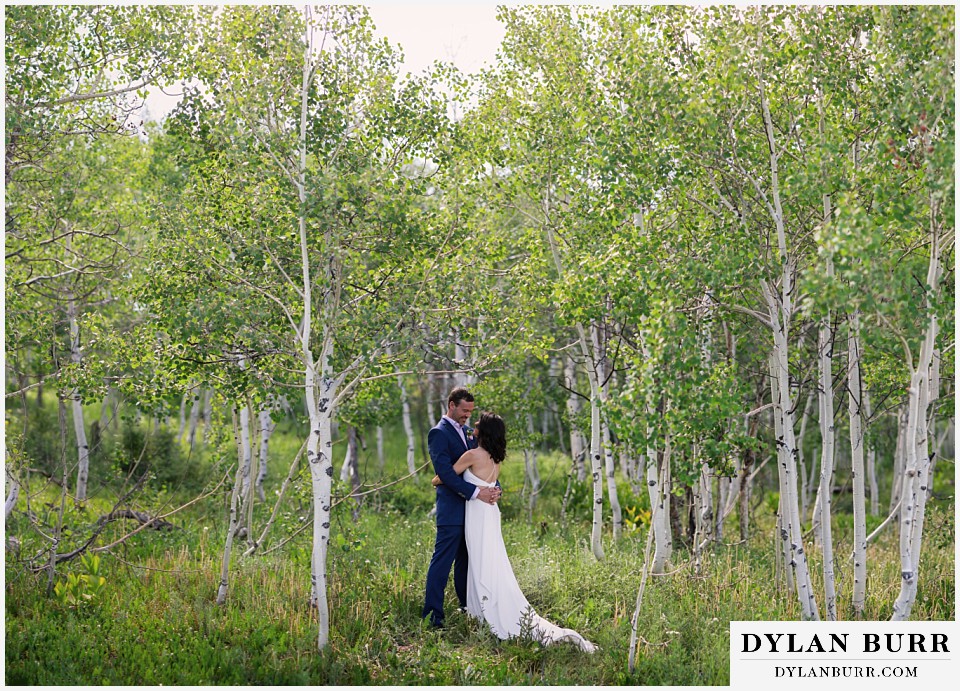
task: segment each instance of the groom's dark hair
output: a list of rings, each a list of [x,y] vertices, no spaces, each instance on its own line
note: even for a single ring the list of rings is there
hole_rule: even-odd
[[[466,387],[459,386],[452,389],[448,397],[448,403],[453,403],[456,407],[463,401],[474,402],[474,396]]]

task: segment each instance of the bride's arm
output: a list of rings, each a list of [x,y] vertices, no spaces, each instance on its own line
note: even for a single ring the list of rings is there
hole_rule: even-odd
[[[456,475],[462,475],[467,468],[473,465],[475,458],[475,456],[471,450],[464,453],[452,468]],[[438,475],[435,475],[431,482],[434,487],[443,484]]]
[[[465,470],[473,465],[476,457],[472,450],[464,453],[454,465],[453,468],[454,472],[458,475],[462,475]]]

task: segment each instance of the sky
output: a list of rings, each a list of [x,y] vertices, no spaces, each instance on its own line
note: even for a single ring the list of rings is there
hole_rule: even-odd
[[[392,44],[400,44],[404,57],[400,72],[420,73],[437,60],[450,61],[466,73],[478,72],[482,67],[492,65],[504,34],[504,27],[496,18],[496,5],[492,3],[437,3],[375,2],[366,4],[379,34],[386,37]],[[160,120],[177,105],[179,88],[171,88],[166,94],[154,89],[146,101],[146,119]]]

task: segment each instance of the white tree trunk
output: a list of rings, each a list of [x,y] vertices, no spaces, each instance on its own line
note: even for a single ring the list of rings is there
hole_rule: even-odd
[[[778,145],[765,91],[764,76],[758,73],[760,105],[769,152],[771,215],[776,231],[778,252],[782,270],[776,293],[765,279],[761,280],[761,287],[768,309],[769,321],[774,335],[773,360],[779,385],[778,400],[774,401],[775,409],[782,419],[782,436],[777,443],[779,472],[786,495],[780,498],[784,503],[785,529],[789,536],[792,558],[790,564],[794,570],[798,598],[800,602],[803,620],[819,620],[819,615],[809,573],[809,567],[804,549],[797,491],[797,451],[794,427],[794,409],[790,391],[788,348],[789,344],[789,327],[793,312],[795,260],[788,251],[784,218],[779,189]]]
[[[879,516],[879,491],[876,472],[876,451],[873,444],[867,445],[866,446],[866,471],[869,484],[870,508],[870,514],[873,516]],[[865,423],[872,418],[872,410],[870,402],[869,390],[863,386],[863,410]]]
[[[192,403],[189,415],[188,440],[189,448],[193,449],[195,444],[197,428],[201,410],[203,403],[204,391],[200,389],[195,389],[192,398]]]
[[[826,617],[828,621],[836,621],[836,591],[832,536],[832,521],[831,517],[832,501],[832,484],[834,469],[835,430],[834,425],[834,396],[832,380],[832,360],[833,340],[829,322],[830,312],[819,328],[819,376],[820,427],[822,444],[821,455],[821,469],[819,485],[820,535],[822,548]]]
[[[466,345],[461,342],[459,331],[455,331],[453,335],[455,347],[455,363],[459,369],[471,369],[472,365]],[[472,372],[462,372],[454,376],[454,381],[458,384],[470,388],[476,381],[476,378]]]
[[[581,397],[575,393],[576,389],[576,364],[572,358],[568,356],[564,362],[564,375],[565,385],[569,390],[566,404],[568,415],[570,419],[570,452],[576,471],[578,481],[583,482],[586,477],[586,465],[585,460],[586,450],[586,441],[584,435],[576,425],[583,406]]]
[[[789,591],[795,591],[795,581],[793,569],[789,566],[792,562],[791,535],[787,527],[789,523],[789,505],[788,501],[789,493],[786,474],[782,470],[778,472],[779,500],[776,523],[779,543],[778,557],[782,557],[782,564],[784,568],[784,577]],[[782,440],[784,436],[783,416],[779,407],[780,393],[780,382],[777,373],[778,365],[776,355],[771,353],[770,364],[771,399],[775,402],[773,412],[775,439]],[[782,463],[778,443],[778,466]]]
[[[936,439],[936,406],[931,404],[938,399],[940,394],[940,354],[938,349],[934,349],[930,369],[928,389],[928,407],[929,413],[927,424],[928,439]],[[928,499],[931,494],[935,468],[938,459],[939,443],[935,443],[933,453],[929,453],[930,463],[928,473],[930,480],[927,491]]]
[[[303,315],[298,329],[304,370],[304,389],[310,428],[307,446],[307,457],[310,469],[314,513],[311,561],[311,598],[318,611],[318,647],[322,652],[329,643],[329,612],[326,571],[331,519],[333,465],[331,456],[332,444],[331,416],[334,412],[335,398],[339,382],[332,376],[333,336],[328,327],[329,321],[323,324],[320,359],[315,361],[311,350],[313,289],[311,275],[306,211],[307,203],[307,152],[308,96],[313,70],[312,54],[314,49],[310,6],[304,8],[305,30],[305,48],[302,77],[297,187],[300,212],[298,219],[302,274]],[[336,307],[333,303],[335,290],[324,291],[324,317],[331,320]],[[332,246],[333,239],[327,229],[325,246]]]
[[[412,474],[416,471],[415,442],[414,429],[412,423],[411,412],[409,398],[402,374],[397,376],[400,392],[402,411],[402,421],[407,443],[406,451],[408,472]]]
[[[602,441],[604,453],[604,469],[607,486],[608,499],[610,503],[613,527],[613,537],[615,541],[621,537],[623,524],[622,511],[618,496],[615,475],[615,461],[611,435],[604,411],[601,419],[602,433]],[[601,406],[605,409],[609,394],[609,380],[607,367],[606,348],[605,340],[598,325],[591,325],[591,334],[594,358],[594,362],[597,369],[597,376],[600,382],[600,394]]]
[[[535,447],[531,445],[530,449],[524,449],[524,456],[526,475],[526,479],[529,483],[530,491],[528,503],[528,510],[529,520],[532,521],[533,517],[533,512],[535,508],[541,488],[541,480],[537,463],[537,452]],[[532,439],[534,432],[534,421],[532,413],[527,412],[526,418],[528,433]]]
[[[243,405],[239,411],[242,472],[243,478],[241,493],[245,503],[249,494],[251,479],[252,451],[250,421],[251,416],[249,406]]]
[[[203,416],[204,428],[203,440],[206,441],[212,429],[212,400],[213,392],[210,388],[204,391],[202,418]]]
[[[9,519],[11,513],[16,505],[20,491],[20,485],[17,479],[8,466],[6,469],[6,475],[9,485],[8,493],[5,503],[5,519]]]
[[[771,380],[777,389],[772,390],[775,419],[779,418],[777,433],[777,454],[781,492],[782,538],[788,542],[789,556],[787,566],[792,571],[803,620],[819,620],[819,614],[811,582],[808,563],[804,549],[797,490],[796,443],[793,426],[793,404],[789,391],[787,333],[777,306],[777,300],[767,285],[762,283],[768,304],[771,321],[774,325],[774,347],[771,357]]]
[[[108,387],[105,395],[101,402],[100,423],[100,428],[102,432],[106,432],[112,421],[111,413],[112,411],[112,407],[111,402],[114,394],[112,387]]]
[[[351,476],[357,450],[356,437],[356,432],[354,427],[350,424],[347,431],[347,440],[346,449],[339,476],[341,482],[348,482]]]
[[[311,407],[311,430],[307,448],[307,457],[311,472],[314,511],[311,589],[313,603],[317,607],[319,619],[318,645],[322,651],[329,643],[329,607],[328,603],[326,569],[330,530],[333,463],[332,465],[331,404],[336,394],[336,382],[329,377],[323,377],[316,385],[308,384],[308,399],[313,399]],[[314,379],[313,367],[309,367],[307,379]]]
[[[256,487],[257,493],[261,501],[265,501],[264,482],[267,476],[269,444],[269,441],[276,426],[271,417],[269,408],[259,411],[258,416],[260,433],[259,456],[259,469],[256,480]]]
[[[906,456],[902,482],[902,505],[900,513],[901,589],[895,604],[892,620],[897,621],[909,619],[917,589],[917,571],[919,564],[926,502],[929,494],[930,474],[929,438],[927,426],[927,412],[930,402],[929,378],[933,354],[933,347],[938,331],[936,316],[932,316],[926,330],[925,337],[921,346],[920,363],[911,378],[906,432],[905,437]]]
[[[376,425],[376,439],[377,451],[378,467],[381,474],[384,469],[385,462],[384,447],[384,430],[382,425]]]
[[[605,473],[607,484],[607,490],[610,503],[613,527],[613,540],[618,540],[622,535],[623,524],[622,509],[619,500],[615,476],[615,459],[612,439],[608,425],[602,420]]]
[[[866,512],[864,458],[863,409],[863,388],[860,367],[861,359],[859,314],[855,312],[850,318],[848,338],[848,398],[853,488],[854,536],[853,542],[854,578],[852,601],[853,610],[857,615],[862,614],[865,605],[867,568],[866,561]]]
[[[84,415],[79,391],[75,389],[70,393],[72,409],[72,415],[78,452],[78,471],[76,491],[76,501],[81,502],[86,501],[89,470],[89,447],[86,434]],[[71,361],[76,364],[80,363],[81,359],[79,339],[79,329],[77,319],[77,307],[74,295],[71,290],[67,295],[67,310],[71,340],[70,345]],[[68,234],[67,247],[70,244]]]
[[[801,419],[800,428],[797,440],[798,465],[800,470],[801,478],[800,503],[801,503],[801,516],[808,516],[810,489],[810,479],[814,474],[814,468],[809,469],[806,467],[805,456],[803,449],[803,444],[813,402],[814,396],[812,392],[807,399]]]
[[[706,464],[702,464],[700,476],[694,485],[695,511],[694,560],[696,573],[700,573],[701,565],[701,551],[713,540],[715,526],[714,522],[712,482],[711,472]]]
[[[599,386],[597,380],[596,372],[592,371],[589,375],[591,387],[591,444],[590,448],[591,470],[593,481],[593,507],[592,518],[591,547],[594,555],[599,561],[605,557],[602,545],[602,499],[603,493],[602,474],[600,400]]]
[[[237,438],[238,452],[238,466],[231,495],[230,505],[229,522],[221,565],[221,576],[216,601],[218,605],[224,604],[227,596],[229,581],[229,568],[234,536],[237,531],[239,522],[238,500],[243,480],[243,453],[241,441]],[[236,413],[234,413],[234,430],[237,431],[237,422]]]
[[[658,473],[657,452],[652,448],[648,448],[647,483],[651,506],[651,530],[653,530],[655,548],[651,574],[664,574],[670,567],[670,562],[672,555],[672,537],[669,519],[669,495],[668,490],[670,471],[670,443],[668,438],[664,448],[662,465]]]
[[[903,476],[906,455],[907,423],[909,405],[904,403],[897,411],[897,425],[898,433],[894,456],[893,471],[893,482],[891,490],[889,509],[892,512],[896,506],[901,503]]]
[[[177,442],[178,444],[182,444],[183,437],[186,430],[186,405],[187,399],[190,395],[189,391],[182,396],[179,412],[179,422]]]
[[[591,469],[593,481],[593,514],[591,536],[591,548],[595,557],[601,561],[604,557],[602,542],[602,456],[600,406],[600,387],[598,363],[592,362],[590,345],[584,326],[578,322],[577,326],[580,348],[585,361],[591,364],[586,367],[591,391],[591,443],[590,447]],[[549,224],[546,226],[548,241],[558,274],[564,276],[563,266],[552,229]],[[544,200],[545,209],[549,212],[549,200]]]
[[[909,398],[907,433],[905,437],[906,456],[902,489],[902,507],[900,513],[901,591],[894,603],[892,621],[909,620],[916,594],[926,502],[931,489],[928,417],[930,406],[939,394],[939,369],[936,355],[937,351],[938,321],[931,300],[931,293],[938,293],[942,271],[940,256],[941,229],[936,220],[938,215],[936,203],[931,199],[930,224],[930,254],[926,284],[928,294],[926,305],[929,320],[925,329],[916,369],[909,350],[905,342],[905,355],[912,370]]]

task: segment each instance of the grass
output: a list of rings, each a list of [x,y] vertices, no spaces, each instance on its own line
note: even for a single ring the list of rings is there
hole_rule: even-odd
[[[523,462],[511,455],[504,468],[504,538],[521,587],[538,613],[557,623],[575,628],[600,646],[600,651],[588,659],[571,646],[543,647],[526,640],[498,641],[483,624],[453,612],[444,631],[426,629],[419,617],[435,529],[428,515],[433,495],[426,472],[370,498],[355,523],[349,500],[336,506],[328,568],[332,639],[324,653],[317,652],[317,617],[308,603],[310,538],[308,530],[274,553],[242,558],[243,540],[234,549],[228,603],[215,605],[226,522],[223,491],[173,517],[173,531],[144,531],[103,557],[101,571],[107,582],[102,595],[80,607],[67,607],[45,593],[45,575],[28,573],[9,554],[6,563],[6,683],[20,685],[245,685],[262,684],[403,685],[728,685],[728,621],[799,619],[798,603],[774,577],[772,517],[757,509],[753,537],[746,545],[716,545],[697,574],[681,549],[675,551],[676,572],[649,580],[640,617],[638,660],[634,674],[626,672],[630,626],[642,565],[645,530],[630,532],[617,543],[605,537],[606,560],[598,563],[589,551],[586,510],[576,510],[577,520],[562,525],[558,519],[567,462],[557,454],[540,457],[545,490],[531,523],[521,495]],[[953,497],[937,497],[929,504],[918,599],[913,619],[954,619]],[[866,619],[887,619],[899,587],[896,528],[887,530],[871,548]],[[288,499],[266,547],[291,534],[309,512],[307,483],[302,480]],[[849,603],[853,571],[842,558],[851,548],[849,520],[842,514],[834,522],[840,602]],[[68,505],[67,523],[76,541],[109,504],[104,490],[81,510]],[[405,474],[400,432],[389,430],[387,479]],[[8,524],[7,535],[21,535],[24,556],[41,544],[33,538],[20,506]],[[296,436],[281,429],[272,448],[277,458],[291,458],[299,446]],[[274,462],[267,491],[271,501],[287,469],[280,460]],[[32,500],[34,507],[58,503],[58,494],[48,491]],[[256,505],[255,524],[262,527],[273,506]],[[366,452],[367,477],[377,473],[373,450]],[[817,580],[821,573],[817,549],[808,549]],[[79,561],[60,566],[60,574],[83,571]],[[110,525],[105,540],[131,526]],[[448,590],[448,613],[456,608],[451,586]],[[844,603],[841,618],[853,618]],[[736,531],[735,515],[726,529]]]

